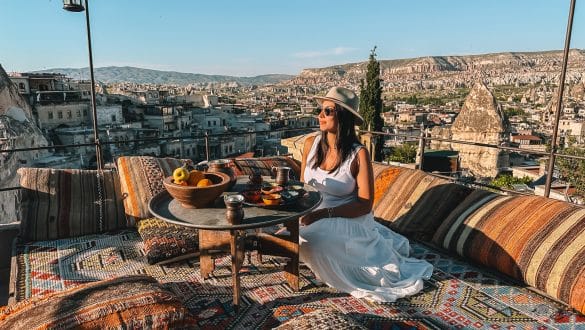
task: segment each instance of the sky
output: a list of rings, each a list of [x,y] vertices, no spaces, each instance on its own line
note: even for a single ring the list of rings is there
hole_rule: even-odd
[[[563,50],[570,0],[311,0],[89,0],[94,67],[115,66],[130,66],[168,71],[239,76],[252,76],[275,73],[298,75],[304,68],[316,68],[367,60],[371,49],[376,46],[377,58],[381,60],[446,55],[466,55],[513,51]],[[88,53],[85,14],[64,11],[60,0],[0,0],[0,63],[7,72],[23,72],[55,68],[79,68],[88,66]],[[571,48],[585,48],[585,3],[576,5]]]

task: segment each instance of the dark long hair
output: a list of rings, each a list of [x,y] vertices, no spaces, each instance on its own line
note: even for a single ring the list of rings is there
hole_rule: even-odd
[[[350,156],[355,143],[359,143],[355,129],[355,116],[350,112],[346,110],[342,107],[336,104],[335,105],[335,117],[338,123],[338,131],[336,137],[335,145],[340,152],[341,157],[337,161],[334,167],[328,172],[331,173],[337,171],[342,163]],[[315,156],[315,160],[312,166],[313,170],[321,166],[325,159],[325,156],[331,147],[328,144],[326,131],[321,131],[321,140],[317,148]]]

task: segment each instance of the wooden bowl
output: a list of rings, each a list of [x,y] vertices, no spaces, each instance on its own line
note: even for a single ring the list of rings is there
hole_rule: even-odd
[[[203,208],[211,206],[216,199],[224,192],[227,190],[230,183],[230,178],[227,174],[220,172],[204,172],[204,178],[208,179],[214,184],[204,187],[186,186],[175,184],[172,177],[168,177],[163,180],[163,184],[171,196],[178,201],[184,208]]]

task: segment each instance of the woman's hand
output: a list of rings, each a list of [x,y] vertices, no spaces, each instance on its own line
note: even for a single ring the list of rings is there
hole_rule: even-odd
[[[300,225],[302,225],[306,226],[311,224],[321,219],[321,218],[316,216],[315,212],[310,212],[300,217],[299,220]]]

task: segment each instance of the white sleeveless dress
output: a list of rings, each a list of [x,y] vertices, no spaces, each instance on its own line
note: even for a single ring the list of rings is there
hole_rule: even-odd
[[[433,269],[432,265],[425,261],[409,257],[410,247],[407,239],[375,221],[371,213],[355,218],[338,217],[321,219],[307,226],[300,226],[300,258],[315,274],[319,279],[332,287],[356,297],[381,302],[393,302],[402,297],[415,294],[423,288],[423,279],[429,279]],[[356,182],[350,171],[350,165],[357,153],[363,146],[355,144],[353,153],[340,167],[338,171],[330,173],[319,168],[311,169],[320,137],[317,135],[308,156],[304,176],[305,183],[313,186],[321,192],[323,200],[317,209],[333,207],[357,200],[357,191]]]

